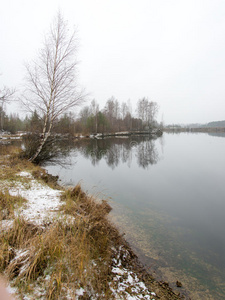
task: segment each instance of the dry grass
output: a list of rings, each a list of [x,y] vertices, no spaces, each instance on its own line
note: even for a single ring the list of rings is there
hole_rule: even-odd
[[[3,190],[0,191],[0,220],[10,219],[14,217],[14,211],[15,209],[20,207],[22,204],[26,202],[27,201],[20,196],[11,196],[6,188],[3,192]]]
[[[9,230],[0,230],[0,272],[6,274],[16,287],[21,295],[25,293],[34,293],[38,286],[45,294],[44,299],[62,299],[69,293],[73,298],[75,290],[84,287],[85,293],[80,299],[89,299],[93,294],[99,299],[113,298],[108,283],[111,279],[112,246],[120,239],[119,232],[108,222],[107,215],[111,209],[106,201],[96,202],[94,198],[87,196],[78,184],[74,189],[65,191],[62,197],[63,204],[62,209],[62,215],[66,219],[55,220],[43,227],[37,226],[26,221],[20,217],[15,218]],[[37,179],[57,188],[56,178],[49,175],[41,168],[18,158],[18,150],[13,147],[1,150],[0,161],[1,167],[0,176],[1,182],[27,181],[29,187],[29,179],[18,176],[21,171],[28,171]],[[1,219],[9,219],[14,217],[14,210],[23,203],[24,199],[10,196],[6,188],[0,191],[0,199]]]
[[[1,166],[0,173],[0,179],[3,180],[7,179],[8,180],[12,180],[16,178],[17,176],[16,174],[22,171],[30,170],[34,170],[36,167],[29,162],[25,160],[22,160],[18,158],[19,151],[17,147],[15,147],[7,145],[0,145],[0,162]]]
[[[41,229],[39,229],[34,225],[26,222],[24,219],[20,218],[16,218],[13,222],[12,227],[8,230],[1,230],[0,239],[0,270],[1,272],[5,271],[6,268],[14,257],[15,257],[17,249],[21,249],[27,246],[30,239]]]
[[[16,181],[30,182],[28,178],[19,176],[18,174],[23,171],[26,171],[31,173],[33,177],[41,182],[47,183],[50,187],[55,188],[59,188],[57,181],[58,178],[49,174],[45,170],[38,166],[33,164],[25,159],[22,159],[19,157],[20,151],[17,147],[9,145],[0,145],[0,180],[2,181],[7,180],[8,183],[13,183]]]
[[[93,198],[88,198],[81,190],[78,185],[74,190],[65,192],[64,199],[65,203],[64,208],[65,212],[75,217],[66,222],[65,220],[56,220],[44,229],[42,229],[19,218],[14,221],[12,229],[0,235],[0,261],[1,271],[4,271],[11,280],[14,278],[14,284],[18,287],[21,294],[29,291],[31,286],[37,279],[45,285],[46,295],[47,299],[56,299],[68,293],[69,290],[74,291],[82,287],[86,290],[86,295],[84,299],[88,299],[88,294],[93,295],[99,295],[99,299],[108,299],[111,294],[108,284],[111,278],[112,241],[118,238],[118,233],[109,223],[106,216],[110,209],[106,202],[96,204]],[[49,280],[47,282],[43,279],[48,275]],[[24,250],[24,254],[20,253]]]

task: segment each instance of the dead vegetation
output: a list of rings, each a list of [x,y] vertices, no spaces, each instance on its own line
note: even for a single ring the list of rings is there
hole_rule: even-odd
[[[3,220],[10,219],[14,217],[14,211],[15,209],[20,207],[26,200],[24,199],[20,196],[14,196],[10,195],[7,189],[0,190],[0,221]]]
[[[30,287],[39,279],[40,286],[44,285],[47,299],[55,299],[84,287],[86,297],[94,294],[99,295],[98,299],[109,299],[112,295],[108,284],[112,279],[111,268],[111,264],[113,252],[112,248],[119,237],[118,232],[111,226],[106,217],[110,209],[107,202],[97,203],[92,199],[87,197],[81,190],[80,186],[75,187],[77,188],[66,192],[63,198],[64,202],[63,210],[72,217],[67,222],[60,220],[56,220],[42,228],[29,223],[20,218],[14,220],[12,227],[9,231],[2,231],[0,238],[0,270],[5,273],[10,280],[14,280],[14,285],[18,287],[21,294],[29,292]],[[44,280],[47,276],[48,280]]]
[[[107,202],[97,203],[93,198],[89,197],[82,191],[80,186],[75,187],[74,189],[65,191],[62,197],[63,204],[61,209],[65,216],[65,219],[55,220],[43,226],[38,226],[28,222],[19,216],[15,218],[14,211],[17,207],[23,203],[24,199],[17,197],[10,196],[9,192],[1,184],[0,201],[1,215],[1,220],[14,218],[9,230],[2,229],[0,235],[0,272],[6,274],[17,288],[20,294],[29,293],[34,293],[37,289],[33,287],[37,285],[47,294],[41,295],[46,299],[55,299],[70,294],[72,298],[76,290],[84,287],[83,300],[94,294],[98,295],[99,299],[109,299],[111,294],[108,283],[111,279],[112,275],[110,271],[112,255],[112,245],[119,237],[117,230],[113,228],[107,219],[107,215],[111,209]],[[1,149],[1,183],[7,180],[12,182],[20,180],[29,180],[26,178],[19,178],[18,173],[22,171],[28,171],[37,179],[56,187],[57,185],[56,178],[50,176],[41,168],[18,158],[18,150],[11,147]]]

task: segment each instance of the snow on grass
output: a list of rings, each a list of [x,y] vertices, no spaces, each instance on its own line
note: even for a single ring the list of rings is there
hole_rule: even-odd
[[[12,228],[14,220],[2,220],[1,223],[1,230],[3,230],[7,231],[11,228]]]
[[[23,177],[32,178],[32,176],[29,172],[23,171],[19,173],[19,176]]]
[[[60,197],[62,193],[61,191],[52,189],[48,186],[41,183],[34,179],[30,173],[26,172],[21,172],[19,175],[30,179],[29,184],[21,182],[15,182],[13,187],[9,188],[10,195],[15,196],[19,195],[27,200],[26,206],[18,210],[18,215],[22,216],[27,220],[39,225],[43,224],[47,219],[51,219],[56,216],[56,213],[59,209],[60,205]]]
[[[9,285],[6,287],[7,292],[12,296],[14,297],[12,298],[16,300],[17,299],[18,299],[17,295],[16,297],[17,289],[18,288],[12,287]]]

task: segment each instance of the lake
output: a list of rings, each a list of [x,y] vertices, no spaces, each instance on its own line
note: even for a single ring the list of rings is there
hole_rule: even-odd
[[[45,167],[51,174],[59,176],[62,184],[67,185],[75,185],[80,182],[85,190],[99,197],[108,198],[113,210],[111,216],[114,223],[125,233],[125,237],[138,255],[141,261],[156,278],[168,281],[172,288],[193,299],[225,299],[225,151],[225,134],[190,133],[172,134],[164,133],[162,137],[155,139],[144,136],[125,138],[85,139],[73,142],[64,147],[68,149],[67,156],[62,157],[59,163],[49,164]],[[176,288],[176,280],[182,281],[182,288]]]

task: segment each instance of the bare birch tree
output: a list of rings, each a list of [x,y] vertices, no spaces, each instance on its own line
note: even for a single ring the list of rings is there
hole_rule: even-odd
[[[76,73],[77,62],[75,58],[77,44],[74,31],[70,36],[67,23],[63,19],[61,13],[59,12],[52,25],[48,34],[45,39],[43,48],[40,51],[37,60],[31,65],[26,65],[27,72],[27,76],[26,80],[27,84],[23,103],[32,113],[35,109],[43,119],[43,127],[39,145],[30,160],[33,161],[37,158],[51,133],[54,122],[59,116],[81,103],[84,97],[82,91],[79,91],[77,86]]]

